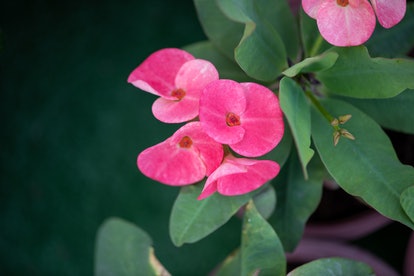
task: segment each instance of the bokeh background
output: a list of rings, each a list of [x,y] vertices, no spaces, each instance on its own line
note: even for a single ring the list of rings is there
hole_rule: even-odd
[[[240,221],[234,219],[224,228],[198,243],[177,248],[171,243],[168,232],[168,223],[171,207],[179,190],[156,183],[144,177],[136,167],[136,156],[140,151],[169,137],[179,127],[156,122],[151,113],[151,105],[155,97],[129,85],[126,80],[130,72],[152,52],[164,47],[179,47],[205,39],[191,0],[162,0],[86,1],[8,0],[0,2],[0,115],[1,125],[0,138],[1,160],[0,171],[0,275],[92,275],[96,230],[107,217],[116,216],[133,222],[151,235],[158,258],[173,275],[204,275],[238,245]]]

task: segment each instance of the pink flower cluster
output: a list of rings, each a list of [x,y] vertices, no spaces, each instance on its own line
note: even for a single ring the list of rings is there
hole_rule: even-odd
[[[381,25],[386,28],[390,28],[400,22],[404,16],[406,11],[406,0],[371,0],[371,4],[368,0],[302,0],[302,5],[305,12],[311,17],[317,20],[318,28],[322,36],[330,43],[336,46],[356,46],[365,43],[370,37],[375,29],[376,21],[376,16]]]
[[[276,176],[281,168],[275,161],[251,159],[245,157],[259,157],[271,151],[281,141],[284,131],[283,117],[277,96],[266,87],[255,83],[240,83],[230,80],[220,79],[216,68],[208,61],[194,58],[191,54],[179,49],[167,48],[153,53],[130,74],[128,82],[145,91],[160,96],[153,104],[152,109],[154,116],[162,122],[171,123],[188,122],[176,131],[171,137],[158,144],[146,149],[138,155],[137,166],[144,175],[167,185],[176,186],[190,185],[207,178],[204,188],[198,199],[206,198],[216,192],[225,195],[241,195],[257,189]],[[242,156],[236,158],[231,150]]]

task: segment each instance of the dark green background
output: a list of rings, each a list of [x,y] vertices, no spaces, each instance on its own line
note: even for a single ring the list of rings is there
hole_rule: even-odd
[[[130,72],[152,52],[164,47],[179,47],[204,39],[192,1],[155,0],[147,1],[22,1],[17,0],[0,2],[1,49],[0,54],[1,169],[0,204],[0,275],[91,275],[93,271],[93,260],[96,231],[104,219],[116,215],[138,225],[152,236],[157,256],[170,272],[176,275],[204,275],[238,244],[240,223],[235,218],[225,228],[199,243],[176,248],[172,245],[168,233],[169,212],[179,190],[146,179],[136,168],[136,156],[142,150],[168,137],[177,129],[177,125],[166,125],[155,120],[151,113],[151,105],[155,97],[129,85],[126,80]]]

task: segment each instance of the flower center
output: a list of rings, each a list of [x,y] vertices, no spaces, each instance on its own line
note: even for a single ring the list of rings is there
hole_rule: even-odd
[[[182,99],[186,94],[185,90],[184,90],[180,88],[178,89],[176,89],[171,92],[171,96],[176,97],[178,101]]]
[[[241,124],[240,119],[241,118],[237,115],[231,112],[228,112],[226,115],[226,124],[231,127],[240,125]]]
[[[179,145],[182,148],[189,148],[191,147],[193,143],[190,137],[186,136],[185,136],[180,140]]]
[[[336,1],[339,6],[345,7],[349,4],[349,0],[338,0]]]

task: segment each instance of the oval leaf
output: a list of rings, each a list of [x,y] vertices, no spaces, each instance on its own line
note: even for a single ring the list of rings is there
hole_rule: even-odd
[[[286,260],[282,245],[277,235],[267,221],[259,214],[252,201],[250,201],[246,207],[243,223],[242,241],[241,248],[241,275],[255,275],[255,273],[263,275],[285,275],[286,267]]]
[[[384,99],[358,99],[345,97],[342,99],[352,104],[366,113],[375,120],[383,127],[397,131],[414,134],[414,113],[412,112],[414,104],[414,90],[407,90],[402,93],[392,98]]]
[[[284,0],[280,0],[276,1],[272,0],[249,0],[245,1],[235,0],[217,0],[220,7],[225,14],[234,21],[241,22],[248,22],[250,19],[256,22],[253,18],[259,18],[264,22],[268,22],[265,24],[270,24],[279,35],[283,43],[287,53],[287,56],[293,60],[296,60],[299,50],[299,41],[298,28],[295,17],[290,10],[288,1]]]
[[[335,64],[329,69],[316,73],[317,78],[320,80],[330,93],[349,97],[362,98],[389,98],[397,95],[407,89],[414,89],[414,61],[407,59],[397,59],[371,58],[368,53],[367,49],[363,46],[353,47],[334,48],[330,50],[340,54]]]
[[[414,168],[400,163],[389,139],[377,123],[369,117],[351,105],[340,101],[327,99],[321,103],[335,117],[350,113],[353,117],[343,126],[355,136],[356,140],[350,140],[342,137],[335,148],[332,139],[333,128],[317,110],[312,111],[312,136],[316,147],[322,160],[330,174],[343,189],[350,194],[361,198],[383,215],[414,228],[414,224],[405,213],[400,204],[400,195],[407,188],[413,185],[414,179]]]
[[[283,72],[284,75],[290,77],[294,77],[301,73],[305,73],[316,72],[328,69],[334,65],[338,57],[338,54],[334,52],[330,52],[317,56],[308,58],[292,66]]]
[[[289,124],[299,155],[301,162],[302,168],[305,178],[309,177],[306,170],[307,165],[315,152],[310,148],[311,140],[311,132],[310,107],[302,89],[294,80],[284,77],[280,83],[280,90],[279,94],[280,104]]]
[[[217,229],[224,224],[251,198],[252,194],[248,194],[240,196],[232,196],[227,197],[216,193],[206,199],[200,200],[196,200],[202,191],[203,185],[201,184],[186,186],[182,188],[173,206],[171,215],[169,228],[172,241],[176,246],[180,246],[186,243],[193,243],[205,237]]]
[[[326,173],[320,160],[316,155],[309,164],[309,178],[305,181],[302,171],[300,162],[297,155],[296,151],[293,151],[287,163],[277,178],[273,180],[277,194],[277,202],[276,209],[273,215],[269,220],[280,238],[286,251],[291,252],[295,249],[302,237],[306,222],[317,207],[320,201],[322,194],[322,185],[324,177]]]
[[[170,275],[158,262],[153,254],[151,238],[142,230],[134,225],[128,222],[118,218],[110,218],[104,222],[98,231],[95,253],[95,275],[162,275]]]
[[[212,44],[230,59],[234,59],[234,50],[238,45],[243,34],[244,25],[230,20],[220,9],[217,4],[217,1],[207,0],[194,0],[195,5],[199,20],[207,37],[208,37]]]
[[[251,82],[254,80],[249,77],[245,73],[234,60],[229,58],[220,52],[211,42],[207,41],[203,41],[186,46],[184,49],[185,50],[192,54],[197,58],[204,59],[210,61],[216,67],[219,72],[221,79],[231,79],[240,82]]]
[[[366,276],[375,275],[372,269],[367,264],[360,262],[348,259],[340,258],[323,258],[310,262],[299,267],[298,267],[286,275],[289,276],[298,276],[319,275],[342,276],[347,276],[351,275],[356,276]]]
[[[213,275],[218,276],[239,275],[241,275],[241,254],[240,249],[238,249],[233,252],[220,264],[218,268]]]
[[[277,18],[277,5],[274,1],[264,0],[243,0],[239,1],[229,0],[218,0],[218,4],[226,15],[234,21],[241,22],[245,25],[243,36],[239,44],[235,50],[235,59],[244,71],[250,76],[256,79],[264,81],[271,81],[276,79],[280,74],[283,69],[287,67],[287,58],[286,49],[282,39],[274,25],[269,22],[275,22]]]

